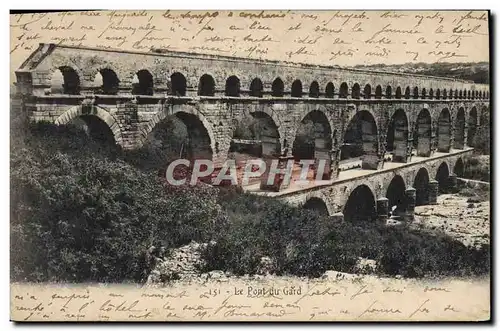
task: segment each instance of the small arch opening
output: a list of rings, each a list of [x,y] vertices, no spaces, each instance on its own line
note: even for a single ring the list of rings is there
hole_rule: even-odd
[[[207,74],[203,74],[199,80],[198,95],[203,96],[214,96],[215,94],[215,82],[212,76]]]
[[[401,99],[402,95],[402,92],[401,87],[398,86],[396,90],[395,97],[397,99]]]
[[[370,84],[366,84],[364,88],[364,93],[363,91],[364,99],[370,99],[371,97],[371,86]]]
[[[226,79],[225,91],[225,95],[227,96],[234,97],[239,97],[240,95],[240,87],[241,89],[240,83],[240,79],[236,76],[231,76]]]
[[[386,99],[391,99],[392,97],[392,88],[391,86],[387,86],[385,96]]]
[[[439,192],[442,193],[447,193],[449,190],[449,170],[448,166],[446,162],[442,162],[439,167],[436,174],[436,178],[435,178],[438,182]]]
[[[357,83],[355,83],[352,88],[351,95],[352,98],[355,99],[359,99],[360,97],[360,85]]]
[[[139,70],[135,75],[133,82],[132,94],[137,95],[153,95],[154,91],[153,86],[153,77],[151,73],[147,70]]]
[[[176,72],[171,75],[170,79],[171,83],[171,91],[172,95],[177,96],[184,96],[186,95],[187,85],[186,87],[187,84],[185,76],[182,73]]]
[[[273,81],[272,86],[272,96],[275,97],[283,97],[284,95],[284,85],[283,81],[279,78],[277,78]]]
[[[60,94],[60,93],[72,95],[76,95],[80,94],[80,79],[77,72],[72,68],[68,66],[62,66],[57,69],[52,75],[51,82],[51,92],[54,94]]]
[[[347,98],[348,94],[348,87],[347,83],[343,82],[340,86],[339,93],[339,98]]]
[[[325,92],[325,96],[328,98],[333,98],[334,96],[334,84],[331,82],[330,82],[326,85]]]
[[[97,93],[109,95],[117,95],[119,88],[119,80],[117,74],[113,70],[108,68],[100,69],[95,79],[95,84],[99,86],[97,90]]]
[[[411,95],[410,87],[407,87],[405,90],[405,99],[410,99]]]
[[[250,96],[255,97],[259,97],[259,98],[263,96],[263,85],[262,81],[258,78],[254,78],[251,83],[250,86]]]
[[[316,98],[318,98],[320,94],[320,90],[319,85],[317,81],[313,81],[310,86],[309,91],[309,97]]]
[[[291,96],[294,97],[298,97],[298,98],[302,97],[303,90],[302,89],[302,84],[300,80],[296,80],[292,83],[291,90]]]
[[[413,92],[413,97],[414,99],[418,99],[419,95],[419,92],[418,87],[414,87]]]

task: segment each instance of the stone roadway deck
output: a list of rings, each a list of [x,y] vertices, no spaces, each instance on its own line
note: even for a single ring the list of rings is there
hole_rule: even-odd
[[[410,162],[404,163],[385,161],[382,169],[376,170],[363,169],[357,168],[341,171],[336,179],[330,180],[309,181],[301,184],[292,178],[289,187],[278,192],[264,191],[260,189],[260,184],[255,184],[246,186],[242,189],[246,192],[259,195],[271,197],[276,197],[293,194],[304,190],[319,187],[324,187],[338,184],[355,179],[359,179],[359,177],[369,177],[373,176],[400,168],[404,168],[413,166],[416,164],[422,163],[438,159],[443,159],[454,155],[466,153],[474,149],[467,147],[463,149],[451,149],[449,153],[435,152],[431,157],[423,157],[413,155]],[[357,160],[353,160],[352,163],[357,163]]]

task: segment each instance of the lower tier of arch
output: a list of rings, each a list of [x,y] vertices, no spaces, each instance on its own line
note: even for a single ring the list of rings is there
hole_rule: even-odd
[[[257,186],[247,187],[246,191],[253,194],[277,198],[293,205],[303,206],[311,199],[322,200],[331,217],[345,212],[346,205],[353,203],[349,199],[353,196],[365,200],[372,201],[375,215],[381,211],[376,209],[382,204],[389,208],[393,207],[381,201],[391,195],[391,183],[396,176],[401,181],[402,191],[414,197],[413,208],[418,194],[419,204],[422,199],[427,203],[432,203],[436,195],[453,186],[454,181],[456,182],[455,166],[463,161],[465,157],[472,155],[474,149],[468,148],[464,150],[453,150],[449,153],[436,153],[429,157],[415,157],[408,163],[386,162],[383,168],[378,170],[354,169],[340,172],[338,179],[330,181],[319,181],[307,184],[293,185],[286,189],[278,192],[260,191]],[[359,205],[363,205],[364,201],[359,201]],[[421,175],[425,171],[425,176]],[[443,176],[444,172],[448,176]],[[433,194],[432,189],[436,190]]]

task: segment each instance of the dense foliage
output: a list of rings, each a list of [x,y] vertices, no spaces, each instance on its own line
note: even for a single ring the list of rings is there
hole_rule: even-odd
[[[474,155],[465,159],[464,166],[464,171],[463,178],[478,180],[488,182],[490,181],[490,157],[486,155]]]
[[[346,272],[359,272],[357,265],[359,257],[376,260],[378,264],[376,272],[382,275],[400,275],[408,277],[439,276],[447,275],[459,276],[484,274],[489,272],[489,244],[478,249],[469,248],[447,236],[400,228],[379,227],[374,224],[366,224],[359,226],[348,223],[330,223],[328,217],[317,215],[308,210],[288,206],[277,201],[251,195],[237,194],[220,201],[230,218],[224,229],[216,238],[217,244],[209,248],[205,253],[205,258],[208,262],[208,269],[228,270],[239,275],[256,273],[261,257],[267,256],[273,258],[275,271],[279,274],[290,274],[304,276],[319,276],[327,270],[334,270]]]
[[[120,153],[112,149],[104,149],[81,133],[69,128],[58,128],[42,124],[33,127],[30,134],[13,148],[11,155],[11,237],[12,275],[13,279],[82,281],[86,280],[107,281],[128,279],[138,281],[146,276],[144,253],[151,246],[174,247],[194,240],[207,241],[220,221],[220,208],[209,188],[201,186],[187,189],[180,187],[170,187],[166,189],[156,174],[141,171],[120,159]]]

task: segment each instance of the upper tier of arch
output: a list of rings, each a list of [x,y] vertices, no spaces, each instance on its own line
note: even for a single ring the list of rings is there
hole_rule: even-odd
[[[319,85],[322,95],[326,95],[325,88],[332,82],[336,96],[344,83],[351,88],[359,85],[363,92],[366,85],[370,85],[374,97],[376,93],[376,88],[380,86],[385,96],[389,89],[394,97],[399,92],[404,96],[406,89],[410,88],[412,97],[419,90],[417,98],[445,98],[450,96],[463,95],[464,100],[469,95],[473,97],[489,96],[489,86],[452,78],[428,76],[402,73],[345,68],[334,66],[325,66],[224,56],[171,51],[143,52],[68,46],[52,44],[41,44],[16,71],[18,79],[27,73],[32,74],[33,85],[47,85],[47,80],[53,72],[62,67],[72,67],[79,75],[83,85],[88,81],[92,81],[99,70],[107,68],[115,71],[121,83],[131,85],[135,73],[141,70],[150,70],[156,87],[167,86],[172,74],[179,72],[186,76],[188,88],[197,86],[202,75],[207,74],[211,75],[215,82],[216,90],[223,90],[227,77],[234,76],[240,80],[242,90],[248,90],[252,80],[258,78],[262,81],[265,90],[269,90],[273,81],[279,77],[283,82],[287,91],[291,91],[292,82],[300,80],[305,96],[311,84]]]

